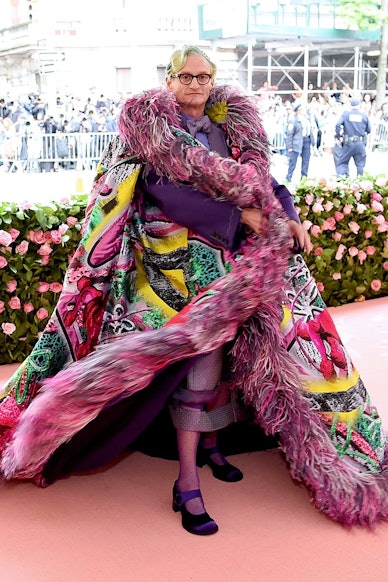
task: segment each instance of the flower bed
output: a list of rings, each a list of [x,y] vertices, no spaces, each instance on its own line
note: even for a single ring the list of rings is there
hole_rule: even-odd
[[[0,361],[3,364],[23,361],[37,341],[38,335],[44,328],[53,310],[62,288],[62,283],[69,259],[79,242],[81,225],[85,212],[87,196],[79,196],[71,199],[41,204],[6,202],[0,203]]]
[[[310,256],[306,257],[306,261],[316,281],[323,298],[328,306],[336,306],[347,303],[388,295],[388,177],[373,178],[364,176],[356,179],[343,179],[335,181],[304,179],[295,193],[294,197],[301,221],[308,230],[314,247]]]
[[[13,202],[0,202],[0,364],[22,362],[30,352],[40,333],[44,329],[57,301],[68,262],[78,243],[87,200],[87,196],[78,196],[71,199],[45,204],[20,204]],[[306,257],[306,261],[327,304],[331,306],[388,295],[388,178],[374,178],[365,177],[354,180],[343,180],[331,182],[324,180],[303,180],[295,193],[295,201],[300,213],[301,220],[309,231],[314,247],[311,255]]]

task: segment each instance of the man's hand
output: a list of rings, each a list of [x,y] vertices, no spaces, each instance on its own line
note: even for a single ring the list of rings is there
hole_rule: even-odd
[[[309,255],[313,247],[309,234],[301,224],[294,220],[288,220],[287,223],[289,227],[290,231],[292,237],[290,246],[293,247],[295,243],[295,239],[298,241],[300,248]]]
[[[290,232],[291,237],[290,242],[290,246],[293,247],[295,243],[295,239],[299,244],[300,248],[309,255],[313,247],[308,233],[301,224],[294,220],[288,220],[287,222]],[[249,227],[257,235],[261,234],[267,219],[263,218],[262,211],[256,208],[244,208],[241,213],[241,222]]]
[[[244,208],[241,213],[241,217],[240,222],[248,226],[255,234],[261,234],[265,223],[266,219],[263,218],[262,211],[256,208]]]

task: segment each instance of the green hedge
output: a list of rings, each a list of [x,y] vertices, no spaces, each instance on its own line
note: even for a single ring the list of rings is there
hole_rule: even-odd
[[[78,244],[87,201],[87,196],[78,196],[70,199],[44,204],[33,204],[10,202],[0,202],[0,364],[22,362],[30,352],[38,337],[46,325],[58,298],[69,259]],[[388,178],[375,178],[366,177],[353,180],[343,180],[332,182],[324,180],[303,180],[295,193],[295,201],[300,213],[301,220],[309,231],[313,245],[313,252],[306,257],[306,261],[317,282],[326,303],[331,306],[388,295]]]
[[[46,325],[55,305],[62,288],[62,283],[69,259],[75,250],[80,239],[81,224],[85,213],[87,196],[78,196],[68,200],[38,204],[7,202],[0,202],[0,364],[22,362],[30,352],[40,333]]]
[[[308,230],[313,244],[313,250],[306,260],[326,304],[332,306],[388,295],[388,177],[383,176],[375,178],[366,176],[355,179],[344,179],[335,181],[303,179],[294,196],[301,221]]]

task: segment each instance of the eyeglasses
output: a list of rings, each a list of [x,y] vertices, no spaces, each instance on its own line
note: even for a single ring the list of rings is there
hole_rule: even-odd
[[[173,78],[178,78],[180,82],[184,85],[190,85],[195,77],[195,79],[197,79],[198,84],[201,85],[205,85],[209,83],[213,75],[209,74],[205,74],[203,73],[198,75],[194,75],[186,73],[174,73],[170,75]]]

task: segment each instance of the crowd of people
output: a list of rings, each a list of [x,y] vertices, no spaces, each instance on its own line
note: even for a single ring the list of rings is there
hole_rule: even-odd
[[[50,104],[43,96],[36,93],[21,95],[16,99],[0,99],[0,161],[6,170],[18,171],[19,169],[27,171],[53,171],[57,169],[61,160],[70,156],[72,162],[60,164],[65,168],[75,167],[74,158],[82,157],[89,142],[87,134],[117,132],[117,117],[125,97],[108,98],[101,94],[97,97],[89,97],[85,100],[69,95],[63,97],[57,96],[55,102]],[[102,154],[101,148],[94,147],[92,152],[94,160]],[[79,134],[79,139],[71,141],[65,136]],[[41,138],[48,134],[53,138]]]

